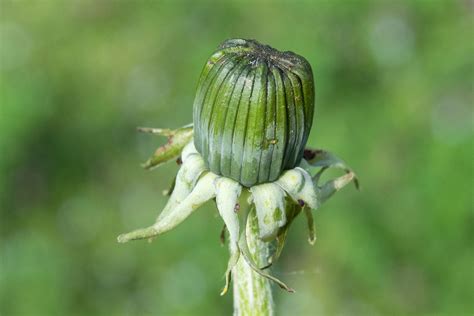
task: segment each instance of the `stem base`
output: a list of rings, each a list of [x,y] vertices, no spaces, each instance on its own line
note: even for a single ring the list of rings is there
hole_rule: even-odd
[[[234,316],[269,316],[274,314],[273,309],[273,302],[271,286],[269,280],[259,275],[249,266],[242,256],[232,271],[234,304]],[[258,236],[258,226],[256,213],[253,207],[248,216],[245,233],[247,238],[248,247],[251,255],[256,264],[260,267],[266,266],[269,254],[268,243],[261,241]]]

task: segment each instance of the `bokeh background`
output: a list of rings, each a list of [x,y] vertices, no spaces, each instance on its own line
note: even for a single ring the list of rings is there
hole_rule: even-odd
[[[253,38],[283,50],[292,50],[306,57],[313,66],[317,88],[316,115],[309,145],[330,150],[345,158],[361,177],[362,191],[358,192],[351,186],[335,196],[315,215],[318,239],[314,247],[306,244],[306,223],[301,217],[292,228],[288,245],[272,272],[298,290],[293,296],[275,289],[278,315],[472,315],[474,290],[473,141],[473,1],[290,1],[286,2],[82,1],[0,1],[0,19],[0,202],[1,219],[0,315],[230,315],[233,296],[218,297],[228,256],[226,248],[218,244],[222,222],[211,202],[194,214],[178,228],[151,243],[135,242],[123,245],[115,243],[117,234],[151,223],[167,199],[161,195],[178,169],[174,163],[148,173],[139,166],[165,139],[135,132],[135,126],[179,127],[192,121],[192,104],[198,76],[205,61],[222,40],[234,37]]]

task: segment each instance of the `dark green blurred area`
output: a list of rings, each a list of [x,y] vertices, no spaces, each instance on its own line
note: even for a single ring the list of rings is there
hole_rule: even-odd
[[[191,122],[194,93],[201,67],[220,42],[231,37],[254,38],[282,50],[292,50],[306,57],[313,66],[317,90],[315,122],[308,145],[332,150],[347,161],[360,175],[363,189],[345,188],[315,214],[318,240],[312,248],[306,241],[306,222],[300,217],[290,232],[289,242],[272,272],[298,291],[291,295],[275,289],[278,315],[470,315],[474,312],[473,189],[473,21],[474,5],[472,1],[298,1],[285,3],[146,1],[0,1],[0,200],[1,222],[0,315],[231,315],[232,295],[219,297],[228,256],[226,248],[218,245],[222,222],[211,202],[196,212],[178,228],[152,242],[115,243],[117,234],[150,224],[167,200],[161,193],[169,184],[178,167],[172,163],[150,173],[138,167],[165,139],[136,133],[135,126],[178,127]]]

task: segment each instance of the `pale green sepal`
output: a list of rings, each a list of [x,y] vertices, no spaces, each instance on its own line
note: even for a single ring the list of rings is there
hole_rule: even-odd
[[[175,185],[171,195],[165,207],[158,217],[157,222],[169,214],[172,210],[176,208],[178,204],[182,202],[191,192],[200,176],[206,169],[204,161],[200,155],[195,154],[187,156],[178,172],[175,182]]]
[[[221,296],[225,295],[228,291],[230,284],[231,280],[232,270],[238,262],[238,261],[240,257],[240,250],[237,243],[235,246],[230,247],[230,256],[228,262],[227,268],[225,274],[225,285],[220,294]]]
[[[315,228],[313,216],[311,210],[311,209],[305,207],[304,210],[307,219],[308,233],[308,241],[310,245],[314,245],[314,244],[316,240]]]
[[[287,204],[286,213],[287,218],[287,222],[284,227],[280,229],[276,238],[276,247],[273,253],[270,257],[268,261],[268,267],[272,265],[280,256],[285,245],[288,234],[289,229],[293,221],[299,214],[302,208],[299,205],[291,203],[292,204]]]
[[[215,197],[215,190],[213,184],[215,180],[218,176],[208,171],[198,182],[190,194],[166,216],[152,226],[145,228],[136,230],[129,233],[123,234],[118,237],[118,241],[122,243],[127,242],[131,240],[151,238],[168,231],[174,228],[187,218],[192,212],[207,201]]]
[[[239,237],[239,220],[238,216],[236,212],[236,207],[240,193],[241,195],[242,186],[237,182],[228,178],[223,177],[217,178],[214,184],[216,193],[216,201],[217,205],[220,215],[224,221],[229,232],[230,240],[233,242],[237,242]]]
[[[196,149],[194,143],[194,141],[190,141],[183,149],[181,153],[181,160],[184,162],[186,162],[188,158],[194,155],[198,155],[201,156]]]
[[[323,203],[333,195],[333,194],[341,189],[349,183],[356,180],[356,176],[353,172],[349,172],[343,176],[337,178],[329,181],[319,188],[319,191],[318,195],[321,203]]]
[[[286,208],[285,193],[280,186],[274,183],[267,183],[263,184],[257,185],[250,188],[256,208],[259,227],[259,237],[263,240],[268,241],[273,239],[276,235],[279,228],[285,225],[286,221],[285,206]]]
[[[162,191],[162,195],[165,196],[171,196],[174,190],[176,184],[176,180],[177,176],[174,176],[172,181],[170,185],[169,184],[169,188]]]
[[[193,136],[193,128],[191,124],[186,126],[175,130],[168,129],[152,128],[138,128],[139,131],[160,135],[168,137],[168,142],[164,145],[158,148],[153,155],[146,162],[142,164],[142,167],[146,169],[152,169],[161,165],[166,162],[170,160],[175,159],[179,156],[183,148],[192,140]]]
[[[236,206],[243,187],[237,182],[228,178],[221,177],[216,179],[214,183],[216,195],[216,201],[219,212],[229,232],[230,243],[235,244],[230,247],[231,251],[231,255],[228,262],[228,266],[225,275],[226,284],[221,293],[222,296],[227,292],[230,282],[232,269],[237,263],[240,256],[240,252],[238,248],[239,230],[239,219],[236,210]]]
[[[354,177],[353,178],[356,188],[359,188],[359,183],[357,177],[352,169],[341,159],[335,155],[330,152],[324,150],[318,149],[315,150],[307,149],[305,151],[305,159],[308,164],[312,167],[333,168],[343,169],[347,173],[352,173]],[[321,175],[319,173],[318,177]],[[304,163],[301,164],[304,166]]]
[[[290,170],[285,171],[276,182],[294,201],[296,203],[306,205],[312,209],[316,209],[318,206],[317,196],[313,183],[312,179],[309,173],[302,168],[298,167]]]
[[[257,266],[255,262],[252,258],[250,251],[248,247],[246,232],[246,229],[243,229],[240,235],[238,246],[244,258],[247,263],[255,272],[263,277],[268,279],[274,282],[281,288],[292,293],[296,291],[288,286],[283,282],[277,278],[272,276],[261,269]],[[248,216],[252,216],[249,213],[245,222],[248,220]]]

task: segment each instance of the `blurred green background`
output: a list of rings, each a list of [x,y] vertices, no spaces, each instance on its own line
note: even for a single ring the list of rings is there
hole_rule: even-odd
[[[306,222],[300,217],[290,232],[289,244],[272,271],[298,291],[291,295],[275,289],[278,315],[472,315],[474,311],[473,190],[473,1],[317,1],[259,2],[109,1],[0,1],[1,102],[0,107],[0,200],[1,222],[0,315],[230,315],[233,295],[219,297],[228,256],[226,248],[218,244],[222,222],[210,202],[176,229],[151,243],[137,242],[121,245],[115,242],[117,234],[151,223],[167,199],[160,194],[169,184],[178,167],[173,163],[149,173],[139,166],[165,139],[136,133],[135,126],[178,127],[191,122],[194,91],[202,66],[221,40],[234,37],[253,38],[282,50],[292,50],[308,58],[314,69],[317,93],[315,122],[308,145],[331,150],[345,159],[359,173],[363,189],[358,193],[351,185],[333,198],[315,215],[318,240],[313,248],[306,243]]]

